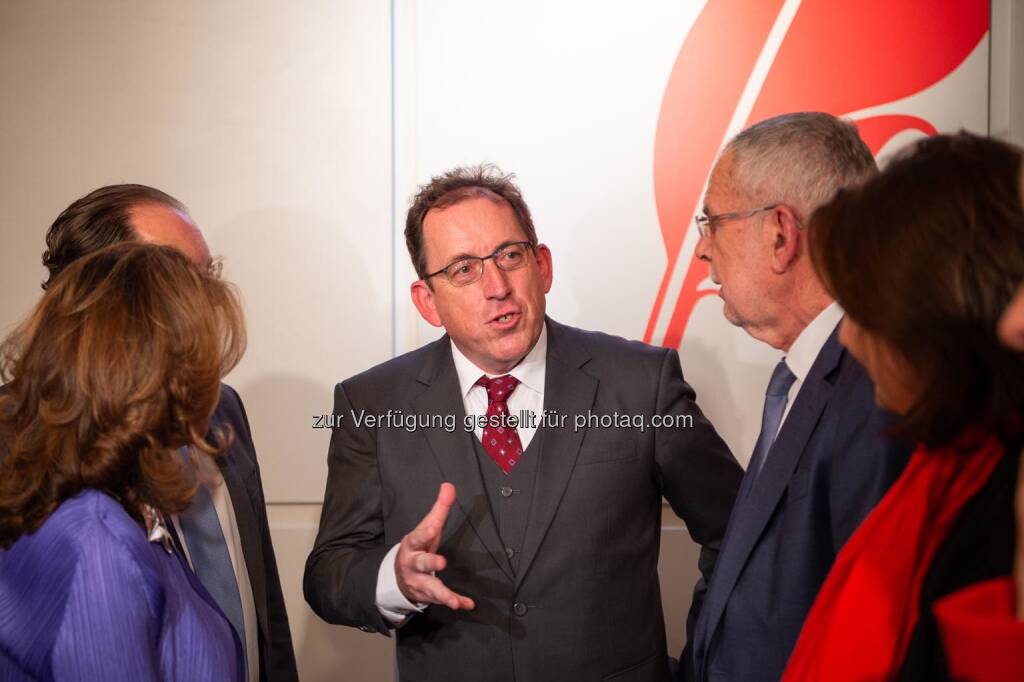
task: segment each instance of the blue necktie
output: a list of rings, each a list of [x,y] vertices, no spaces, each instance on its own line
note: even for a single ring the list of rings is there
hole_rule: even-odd
[[[179,518],[195,573],[226,616],[239,637],[244,658],[246,654],[246,644],[243,615],[239,589],[223,532],[210,493],[201,482],[190,506]]]
[[[767,388],[764,405],[761,430],[748,469],[754,473],[755,480],[760,474],[779,429],[788,399],[788,393],[796,378],[783,360],[779,361],[772,375]]]

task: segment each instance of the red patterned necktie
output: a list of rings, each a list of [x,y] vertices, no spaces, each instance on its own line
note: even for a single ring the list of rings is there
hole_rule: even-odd
[[[484,449],[506,475],[519,460],[523,452],[521,441],[517,429],[507,425],[509,412],[507,404],[507,400],[520,381],[509,374],[491,379],[483,375],[475,384],[486,389],[488,395],[487,422],[482,431],[481,439]]]

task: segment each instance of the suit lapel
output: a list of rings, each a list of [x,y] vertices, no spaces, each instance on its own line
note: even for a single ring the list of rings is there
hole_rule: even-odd
[[[236,435],[228,456],[217,459],[223,477],[229,493],[239,534],[239,538],[253,596],[258,624],[266,642],[269,641],[269,629],[267,617],[267,596],[264,557],[262,551],[263,545],[251,497],[228,459],[234,457],[232,451],[239,446]]]
[[[434,351],[430,354],[417,379],[426,388],[410,402],[420,415],[456,415],[456,429],[451,432],[440,429],[422,429],[418,431],[425,437],[444,479],[455,486],[457,502],[485,548],[511,582],[513,574],[496,526],[473,449],[471,437],[462,427],[465,415],[465,410],[457,375],[452,358],[449,338],[446,334],[435,345]]]
[[[782,497],[809,440],[833,392],[833,385],[828,378],[839,364],[843,352],[837,341],[837,331],[832,332],[807,375],[775,441],[770,450],[761,474],[754,480],[752,471],[745,474],[738,500],[704,606],[706,616],[698,637],[705,647],[710,644],[729,598],[743,569]]]
[[[520,585],[534,560],[561,501],[575,465],[586,429],[543,427],[543,432],[533,502],[525,535],[516,583]],[[548,333],[544,404],[545,411],[554,411],[571,419],[578,414],[584,414],[593,407],[598,384],[598,380],[580,369],[591,358],[586,352],[582,339],[576,338],[572,330],[547,319]]]

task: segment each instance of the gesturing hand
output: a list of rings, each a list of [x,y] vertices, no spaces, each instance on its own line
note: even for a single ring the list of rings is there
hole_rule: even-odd
[[[403,595],[412,602],[443,605],[453,610],[470,610],[474,608],[474,600],[451,591],[433,572],[444,570],[447,563],[444,557],[436,553],[448,513],[456,498],[455,487],[449,483],[442,483],[435,504],[415,529],[403,537],[395,561],[397,583]]]

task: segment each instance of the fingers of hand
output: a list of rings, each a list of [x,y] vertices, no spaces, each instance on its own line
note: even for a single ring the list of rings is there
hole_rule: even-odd
[[[426,603],[443,605],[453,610],[469,610],[475,607],[473,601],[467,597],[458,594],[449,589],[441,580],[433,576],[423,576],[423,580],[417,591],[423,596],[417,600]]]
[[[420,527],[429,526],[443,527],[448,514],[455,501],[455,489],[453,485],[449,483],[442,483],[439,490],[438,496],[433,506],[420,523]]]
[[[439,555],[424,552],[416,554],[413,558],[413,565],[416,571],[420,573],[430,574],[444,569],[446,565],[446,561],[444,557]]]
[[[399,586],[405,596],[415,602],[443,605],[454,610],[465,609],[473,609],[475,605],[473,600],[458,594],[447,588],[441,580],[435,576],[434,572],[443,570],[447,565],[446,559],[440,555],[426,552],[406,551],[400,550],[396,563]]]
[[[437,527],[422,524],[416,528],[404,537],[402,542],[405,549],[413,551],[436,551],[440,538],[440,533]]]
[[[456,499],[456,489],[451,483],[441,483],[437,498],[433,506],[416,528],[403,538],[396,560],[396,570],[400,589],[406,597],[418,602],[443,605],[454,610],[475,608],[473,600],[451,591],[433,574],[444,569],[447,565],[446,559],[436,553],[448,514]]]

